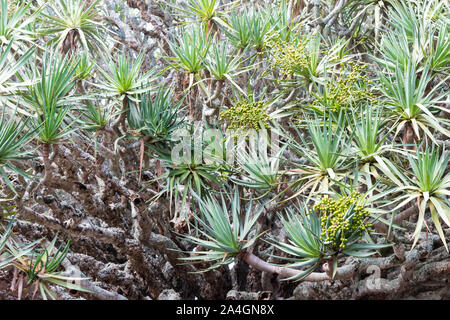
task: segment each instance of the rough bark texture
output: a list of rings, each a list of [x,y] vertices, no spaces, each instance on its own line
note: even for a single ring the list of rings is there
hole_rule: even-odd
[[[434,229],[420,234],[419,244],[412,250],[410,236],[416,224],[406,221],[417,217],[417,206],[407,208],[395,217],[394,223],[403,226],[407,231],[392,230],[391,235],[396,245],[391,249],[381,251],[381,256],[364,259],[349,258],[338,262],[339,268],[334,278],[330,278],[330,267],[326,263],[300,282],[279,281],[299,273],[296,269],[274,266],[279,261],[271,256],[280,254],[265,242],[259,242],[248,252],[241,255],[232,269],[226,266],[204,273],[196,273],[202,266],[180,263],[179,258],[193,253],[194,246],[182,239],[174,232],[187,233],[186,221],[175,221],[170,211],[168,198],[160,197],[156,203],[150,201],[158,191],[159,186],[153,180],[159,176],[156,160],[140,158],[140,143],[131,143],[119,140],[114,152],[117,133],[112,126],[106,126],[98,135],[98,150],[95,158],[92,141],[75,132],[70,143],[50,146],[46,144],[41,146],[39,157],[21,164],[23,169],[30,168],[41,179],[28,184],[15,177],[13,182],[19,193],[13,200],[19,214],[13,229],[21,239],[31,241],[43,237],[50,239],[58,232],[61,240],[71,240],[70,252],[63,264],[65,275],[81,274],[90,278],[81,283],[94,293],[57,291],[66,299],[292,299],[450,299],[450,259]],[[168,30],[174,23],[172,16],[150,1],[129,0],[125,1],[105,1],[106,14],[104,18],[117,39],[133,55],[143,51],[148,57],[143,68],[149,70],[157,52],[168,51]],[[196,121],[206,116],[217,117],[217,107],[231,103],[227,95],[233,87],[221,80],[211,83],[212,94],[209,98],[197,86],[188,93],[189,111]],[[281,239],[286,236],[274,214],[284,207],[279,206],[268,210],[258,224],[258,232],[269,229]],[[325,31],[331,28],[347,1],[339,0],[316,21],[317,27]],[[17,291],[9,290],[14,276],[12,267],[0,271],[0,299],[17,299]],[[185,78],[172,71],[164,73],[167,80],[175,84],[177,95],[182,96],[186,87]],[[70,32],[61,50],[67,54],[79,39],[77,32]],[[302,98],[301,90],[294,89],[277,105],[283,105]],[[305,5],[303,1],[290,1],[294,20]],[[403,138],[405,142],[412,142],[412,128],[406,125]],[[313,1],[309,9],[320,17],[319,4]],[[378,223],[374,226],[379,233],[387,233],[386,224]],[[24,291],[21,298],[31,298],[33,287]],[[3,196],[13,196],[5,184],[2,189]],[[124,11],[119,15],[112,6],[119,3]],[[262,92],[265,84],[259,84],[253,91]],[[125,132],[125,113],[119,119]],[[129,101],[125,96],[122,107],[126,108]],[[139,173],[142,161],[148,162]],[[141,188],[143,182],[149,187]],[[446,229],[447,240],[450,232]]]

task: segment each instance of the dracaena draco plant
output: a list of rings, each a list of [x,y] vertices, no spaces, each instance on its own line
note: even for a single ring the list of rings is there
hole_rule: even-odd
[[[76,64],[75,72],[74,74],[74,78],[79,82],[82,80],[90,78],[93,74],[95,70],[94,67],[95,67],[95,63],[91,58],[90,60],[89,53],[87,52],[83,52],[80,56],[78,60],[74,60],[74,64]]]
[[[32,119],[31,126],[36,129],[38,140],[44,144],[57,144],[63,142],[65,139],[73,130],[72,126],[76,121],[72,121],[68,125],[65,120],[69,120],[66,117],[71,109],[71,107],[69,106],[56,107],[54,104],[49,106],[45,105],[41,108],[36,108],[35,115]]]
[[[428,61],[431,71],[440,73],[444,74],[448,74],[450,66],[450,37],[448,37],[448,24],[444,23],[439,24],[441,25],[436,26],[436,30],[429,31],[428,46],[428,51],[425,55],[425,59]]]
[[[182,107],[183,99],[176,103],[173,100],[173,95],[171,89],[167,89],[160,87],[156,94],[152,97],[150,93],[146,93],[137,95],[138,102],[130,101],[130,107],[127,112],[127,119],[130,130],[130,133],[122,138],[129,139],[139,139],[140,143],[140,173],[142,170],[145,153],[145,145],[149,146],[151,150],[160,150],[163,154],[165,150],[170,149],[173,145],[174,141],[173,136],[176,130],[180,128],[184,122],[183,117],[179,115],[182,111]],[[157,171],[160,171],[160,160],[157,160]]]
[[[421,41],[426,38],[425,33],[418,33],[420,22],[410,7],[408,7],[396,1],[394,1],[392,6],[388,7],[389,14],[387,22],[393,29],[386,28],[387,30],[383,33],[380,45],[380,53],[381,57],[374,57],[374,60],[384,67],[394,71],[397,63],[405,69],[408,62],[419,63],[423,58],[425,47]]]
[[[251,23],[251,19],[250,15],[248,11],[244,11],[237,14],[230,14],[227,20],[230,26],[229,28],[224,28],[224,31],[227,37],[237,50],[242,53],[251,43],[251,31],[250,27]]]
[[[176,13],[182,20],[184,24],[190,24],[201,23],[205,25],[208,30],[213,29],[217,30],[217,25],[227,26],[227,22],[221,17],[223,14],[222,10],[225,6],[229,6],[233,3],[225,4],[221,5],[221,0],[188,0],[183,3],[183,5],[174,6],[168,5],[174,8]]]
[[[180,131],[176,133],[182,135],[187,133],[186,138],[180,139],[177,144],[169,151],[153,148],[150,150],[156,153],[155,158],[161,161],[165,170],[157,180],[166,182],[162,191],[156,197],[156,199],[164,193],[170,198],[170,208],[172,209],[173,205],[177,206],[181,199],[179,208],[184,208],[189,196],[196,193],[200,198],[207,194],[217,186],[224,183],[222,178],[224,169],[223,165],[223,161],[203,161],[202,156],[208,154],[208,145],[195,134],[190,134],[194,130],[191,128],[180,134]],[[178,219],[179,211],[177,208],[174,214],[174,221]],[[191,201],[192,206],[196,204]],[[189,217],[181,217],[186,219]]]
[[[411,61],[417,63],[423,59],[423,52],[417,42],[411,44],[409,41],[405,31],[401,30],[400,32],[387,32],[383,35],[380,46],[380,57],[373,56],[372,58],[381,66],[394,72],[397,64],[398,64],[403,68]]]
[[[362,204],[359,192],[352,192],[351,194],[334,199],[329,197],[324,197],[312,207],[293,206],[286,209],[286,216],[280,215],[281,222],[286,231],[288,242],[281,242],[273,237],[269,241],[272,245],[290,256],[287,257],[275,256],[277,258],[288,263],[286,266],[292,268],[304,268],[295,275],[283,280],[302,280],[310,274],[323,262],[332,261],[332,278],[335,274],[338,266],[338,258],[342,256],[366,257],[376,254],[376,250],[390,246],[386,244],[360,243],[361,239],[371,232],[370,214]]]
[[[17,98],[15,95],[18,91],[31,84],[33,81],[20,81],[22,82],[12,81],[12,79],[17,73],[26,63],[32,56],[34,52],[34,48],[28,50],[16,60],[12,60],[9,58],[12,53],[12,48],[14,41],[10,41],[7,46],[0,46],[0,102],[5,105],[13,109],[17,108]],[[26,110],[26,108],[19,108],[17,109],[21,114],[30,115]]]
[[[400,181],[397,183],[397,191],[402,194],[394,200],[398,204],[393,211],[415,201],[419,210],[419,215],[414,234],[413,248],[418,241],[422,228],[426,221],[426,208],[430,210],[432,220],[447,251],[448,249],[444,233],[440,219],[448,226],[450,226],[450,205],[448,199],[450,195],[450,173],[446,173],[450,155],[446,150],[440,150],[433,145],[432,147],[427,146],[422,150],[417,150],[415,154],[408,154],[407,157],[412,170],[406,172],[403,168],[393,166],[392,169]]]
[[[235,80],[237,76],[252,69],[255,66],[251,65],[245,67],[242,65],[243,61],[243,54],[238,54],[235,49],[230,55],[228,52],[229,44],[226,42],[219,42],[217,43],[213,43],[208,52],[205,58],[204,64],[211,75],[211,77],[217,84],[214,93],[210,93],[209,101],[212,101],[220,96],[223,87],[225,82],[229,82],[238,90],[242,93],[244,92]]]
[[[447,92],[439,92],[445,80],[445,78],[437,84],[432,85],[432,76],[427,65],[420,73],[415,63],[409,62],[404,69],[397,63],[395,72],[385,75],[380,73],[380,84],[379,88],[385,98],[388,111],[397,122],[396,135],[403,129],[404,134],[403,139],[403,143],[411,143],[414,141],[407,141],[408,131],[411,137],[421,138],[421,131],[436,144],[436,140],[433,132],[440,133],[450,137],[450,131],[445,128],[446,120],[437,116],[440,111],[448,113],[450,111],[444,106],[446,103],[445,99]]]
[[[162,149],[166,149],[171,146],[172,138],[173,133],[182,125],[184,121],[180,114],[182,110],[181,106],[183,102],[183,99],[176,103],[173,100],[173,95],[171,90],[160,87],[153,97],[148,93],[141,94],[136,96],[137,102],[131,100],[131,105],[127,112],[127,119],[129,127],[131,131],[131,136],[138,138],[148,137],[147,143]]]
[[[3,107],[1,118],[0,116],[0,176],[10,189],[15,192],[15,190],[9,178],[7,171],[10,171],[23,176],[28,177],[27,173],[17,167],[16,162],[33,158],[32,153],[27,147],[34,138],[36,133],[35,130],[30,130],[28,127],[30,120],[23,120],[16,114],[8,114]]]
[[[250,26],[249,24],[250,32],[250,46],[254,48],[259,54],[262,54],[267,40],[268,35],[272,32],[273,28],[271,24],[271,15],[270,8],[262,9],[257,10],[252,8],[250,11]]]
[[[16,247],[14,251],[9,250],[9,246],[11,245],[13,234],[13,229],[15,218],[15,216],[11,216],[8,220],[8,224],[4,228],[3,224],[0,224],[0,270],[10,266],[14,260],[26,255],[32,252],[34,246],[42,240],[37,240],[31,243],[24,245],[20,247]]]
[[[384,33],[380,52],[382,56],[381,59],[374,59],[384,66],[394,70],[397,62],[405,69],[407,62],[413,61],[419,65],[419,70],[424,66],[429,65],[431,72],[444,72],[448,66],[448,53],[450,49],[450,42],[447,36],[448,30],[447,23],[437,17],[446,11],[441,1],[422,1],[424,7],[420,9],[419,2],[415,2],[415,7],[406,5],[406,3],[395,1],[390,9],[390,18],[388,22],[393,28],[393,30],[389,29]]]
[[[57,285],[70,290],[75,290],[85,292],[91,291],[79,285],[73,283],[77,281],[85,280],[85,278],[77,277],[72,277],[64,275],[60,270],[61,264],[67,255],[69,247],[69,243],[56,247],[57,236],[46,246],[35,247],[32,251],[21,255],[20,252],[23,251],[23,244],[13,239],[8,244],[8,250],[12,255],[17,257],[10,264],[20,272],[14,282],[14,286],[23,287],[24,283],[33,287],[33,299],[38,290],[45,301],[49,298],[53,300],[57,299],[56,293],[52,290],[51,286]],[[19,289],[19,300],[21,294]]]
[[[50,176],[50,167],[51,163],[50,154],[51,145],[63,143],[70,133],[75,129],[74,127],[75,121],[70,121],[67,116],[72,107],[68,106],[64,106],[58,107],[54,104],[50,105],[45,104],[39,107],[35,107],[35,113],[31,120],[30,126],[36,131],[37,139],[41,144],[41,152],[45,170],[43,178],[44,183]]]
[[[272,8],[268,6],[265,8],[267,12],[266,13],[268,16],[271,27],[270,33],[269,37],[275,37],[280,40],[288,42],[292,41],[296,33],[295,31],[299,28],[300,24],[294,24],[287,2],[282,1],[279,4]]]
[[[92,2],[87,6],[85,1],[81,0],[58,0],[51,2],[47,2],[47,8],[40,14],[39,19],[42,24],[39,33],[42,35],[50,38],[47,42],[48,45],[53,45],[64,54],[75,50],[80,46],[86,51],[107,51],[106,40],[107,29],[98,15],[98,8],[100,1],[98,0]]]
[[[305,164],[294,162],[291,164],[295,167],[286,171],[286,173],[294,177],[289,186],[294,192],[293,198],[308,191],[308,198],[317,193],[327,192],[333,183],[342,179],[346,174],[350,166],[348,159],[348,152],[347,148],[348,140],[347,134],[345,129],[343,113],[340,114],[336,124],[331,115],[321,120],[317,118],[306,120],[306,131],[309,135],[309,139],[305,137],[299,128],[295,127],[299,140],[290,139],[287,143],[289,144],[289,148],[300,158],[307,159]]]
[[[387,23],[393,30],[393,32],[399,32],[404,31],[407,36],[409,41],[413,42],[415,38],[419,38],[421,42],[421,47],[426,47],[427,33],[440,17],[444,18],[445,14],[445,2],[436,0],[414,1],[390,1],[387,14]]]
[[[98,156],[97,155],[98,145],[98,135],[100,131],[104,130],[108,130],[108,126],[114,116],[114,108],[113,103],[102,105],[100,101],[94,101],[86,100],[87,102],[76,110],[81,114],[75,117],[70,114],[69,115],[74,118],[75,125],[81,130],[84,130],[87,136],[91,139],[91,133],[93,133],[94,151],[94,157]]]
[[[221,266],[229,264],[233,262],[252,245],[253,245],[260,235],[256,234],[252,232],[255,226],[257,220],[263,211],[264,206],[260,205],[256,208],[251,199],[246,205],[240,198],[237,187],[233,192],[226,192],[225,198],[222,193],[219,201],[210,196],[201,198],[196,195],[194,195],[198,204],[200,214],[194,216],[196,222],[195,229],[200,236],[194,236],[188,235],[184,236],[185,239],[201,248],[195,252],[195,255],[180,258],[184,263],[195,264],[204,264],[209,265],[200,272],[205,272]]]
[[[21,95],[27,105],[32,109],[41,109],[53,106],[57,108],[69,105],[80,105],[80,100],[82,97],[73,95],[73,89],[76,81],[74,76],[77,64],[57,53],[46,53],[42,59],[42,67],[40,71],[29,64],[30,69],[22,74],[23,79],[36,79],[32,85],[28,86],[27,90],[22,92]],[[34,64],[38,63],[35,59]]]
[[[205,67],[205,59],[210,47],[212,39],[210,33],[209,34],[203,26],[193,26],[185,30],[182,35],[176,38],[176,41],[169,43],[173,56],[167,58],[169,63],[170,67],[186,74],[186,78],[189,78],[189,88],[194,84],[194,80],[200,81],[201,79],[198,75]]]
[[[228,50],[229,44],[226,42],[213,43],[205,60],[205,65],[212,76],[214,80],[224,80],[229,79],[233,77],[233,75],[237,75],[240,68],[242,55],[237,55],[233,52],[230,54],[228,54]]]
[[[201,74],[205,69],[205,60],[212,42],[211,32],[208,32],[206,27],[200,25],[198,26],[194,26],[186,27],[182,35],[179,35],[174,42],[169,41],[169,45],[173,56],[166,58],[169,64],[168,68],[172,68],[185,75],[183,86],[187,82],[186,92],[188,93],[189,111],[190,118],[200,118],[198,110],[195,109],[195,101],[198,91],[196,85],[198,85],[209,97],[210,94],[204,84]]]
[[[248,8],[241,10],[237,10],[229,13],[228,17],[229,27],[223,29],[228,38],[235,47],[237,49],[241,52],[245,49],[252,48],[258,52],[263,53],[266,43],[268,35],[272,32],[273,26],[271,26],[271,16],[268,11],[261,9]]]
[[[392,19],[387,20],[394,29],[392,30],[388,29],[383,36],[380,49],[381,57],[379,58],[374,57],[375,61],[387,68],[395,70],[397,63],[406,68],[408,62],[413,62],[419,65],[418,69],[428,66],[431,72],[442,72],[448,69],[450,42],[447,37],[448,29],[447,24],[440,19],[430,19],[433,15],[437,17],[443,10],[442,4],[435,1],[424,1],[423,4],[428,3],[427,7],[416,11],[422,15],[418,20],[415,12],[400,2],[395,2],[391,9]]]
[[[238,185],[254,190],[260,193],[264,196],[273,191],[277,191],[281,185],[282,171],[280,168],[280,164],[281,156],[287,146],[286,144],[276,152],[275,148],[267,143],[268,138],[264,135],[262,140],[258,141],[249,147],[250,150],[247,151],[245,146],[241,145],[236,145],[237,161],[237,169],[234,175],[230,177],[231,181]]]
[[[150,70],[144,73],[141,71],[144,61],[144,54],[141,52],[134,60],[130,59],[125,53],[117,57],[116,61],[110,56],[103,57],[106,62],[106,69],[98,68],[97,69],[104,79],[100,83],[96,84],[98,88],[122,99],[148,91],[151,87],[152,83],[155,79],[154,70]]]
[[[23,48],[25,48],[24,44],[29,44],[33,42],[36,36],[29,26],[40,12],[40,10],[35,10],[34,13],[30,13],[30,9],[32,2],[27,3],[24,1],[19,2],[15,8],[10,8],[8,5],[9,0],[0,0],[0,40],[0,46],[7,45],[10,41],[14,41],[13,48],[14,52],[21,52]]]
[[[404,150],[400,146],[389,143],[387,138],[393,127],[385,131],[384,130],[388,121],[383,117],[382,108],[367,105],[352,111],[351,115],[347,114],[348,128],[352,134],[353,146],[353,151],[356,157],[354,161],[358,163],[358,168],[361,178],[365,178],[359,182],[366,184],[367,189],[371,189],[375,182],[383,179],[382,174],[386,175],[388,178],[383,180],[385,184],[390,184],[389,179],[399,182],[394,173],[389,169],[392,165],[389,155],[393,152],[404,154]]]
[[[91,132],[97,132],[106,128],[110,121],[114,115],[113,108],[111,104],[107,105],[103,105],[98,101],[86,101],[86,104],[79,108],[78,110],[81,114],[81,117],[74,118],[79,128]]]
[[[120,115],[117,121],[117,125],[121,124],[124,128],[125,125],[126,113],[129,107],[129,101],[133,99],[135,95],[153,90],[153,83],[156,79],[153,68],[147,72],[143,73],[141,69],[144,62],[144,54],[141,52],[133,61],[124,53],[118,57],[116,62],[112,57],[104,57],[106,61],[107,65],[106,69],[99,68],[97,69],[104,79],[100,82],[95,84],[99,89],[109,94],[119,98],[122,102],[122,108],[120,112]]]

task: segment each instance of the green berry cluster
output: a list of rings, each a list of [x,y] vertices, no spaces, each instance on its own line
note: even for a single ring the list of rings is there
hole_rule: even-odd
[[[313,207],[314,211],[318,212],[321,218],[321,227],[322,231],[321,238],[324,242],[326,244],[334,248],[345,249],[348,239],[348,237],[356,232],[362,235],[364,231],[370,232],[371,223],[364,222],[369,215],[369,211],[361,205],[361,196],[359,192],[354,191],[347,196],[336,199],[332,199],[328,197],[323,197],[320,202],[316,203]]]
[[[307,44],[309,40],[299,40],[296,44],[285,41],[279,40],[272,40],[268,42],[268,46],[272,49],[270,51],[272,56],[271,63],[272,68],[278,68],[284,76],[291,76],[295,74],[303,74],[307,69],[310,61],[310,57],[306,49]]]
[[[258,125],[261,123],[268,127],[268,121],[273,119],[267,114],[267,108],[266,104],[262,101],[253,101],[253,97],[249,95],[249,99],[243,99],[235,102],[234,106],[221,113],[219,120],[227,119],[228,123],[228,129],[234,130],[239,129],[252,129],[259,130],[260,126]]]
[[[373,92],[369,89],[371,82],[364,73],[367,65],[359,64],[351,61],[346,65],[352,70],[344,74],[331,82],[327,83],[326,94],[319,97],[312,103],[316,106],[324,106],[333,112],[339,111],[353,104],[353,105],[361,101],[366,100],[370,102],[375,102],[375,98]]]

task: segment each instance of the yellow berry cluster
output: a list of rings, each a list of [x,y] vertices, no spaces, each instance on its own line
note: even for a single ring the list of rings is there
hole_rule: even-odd
[[[273,119],[266,113],[267,109],[266,104],[262,101],[254,101],[250,95],[249,99],[243,99],[235,102],[234,106],[225,111],[220,113],[220,117],[219,120],[227,119],[228,123],[228,129],[234,130],[239,129],[253,129],[257,130],[260,128],[259,124],[261,123],[268,127],[268,121]]]
[[[320,96],[312,103],[316,106],[325,106],[333,112],[339,111],[344,108],[364,100],[375,102],[375,98],[372,91],[371,93],[369,86],[372,82],[367,77],[364,73],[367,65],[358,64],[352,61],[350,61],[346,66],[351,68],[351,71],[326,84],[326,96]]]
[[[335,200],[328,197],[323,197],[320,202],[316,203],[314,206],[314,211],[318,212],[321,218],[321,226],[322,232],[321,237],[325,244],[335,248],[345,249],[348,240],[348,236],[356,232],[360,232],[361,236],[364,231],[370,232],[371,224],[363,221],[369,216],[369,212],[360,203],[360,192],[354,191],[347,196]]]
[[[306,49],[307,44],[309,40],[299,40],[299,42],[294,44],[289,42],[279,40],[277,41],[272,40],[268,42],[268,46],[272,49],[270,51],[272,56],[271,63],[272,68],[278,68],[284,76],[291,76],[295,74],[302,74],[307,70],[309,62],[310,57]]]

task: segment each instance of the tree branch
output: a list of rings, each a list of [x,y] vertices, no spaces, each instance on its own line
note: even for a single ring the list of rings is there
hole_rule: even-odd
[[[251,266],[260,271],[278,274],[283,278],[296,277],[304,271],[286,267],[275,266],[268,263],[256,256],[252,253],[247,252],[242,255],[242,259],[246,262]],[[347,265],[342,267],[337,270],[334,278],[332,278],[326,273],[318,273],[314,272],[305,277],[302,281],[319,282],[329,280],[335,280],[348,279],[353,277],[355,273],[356,269],[354,265]]]

